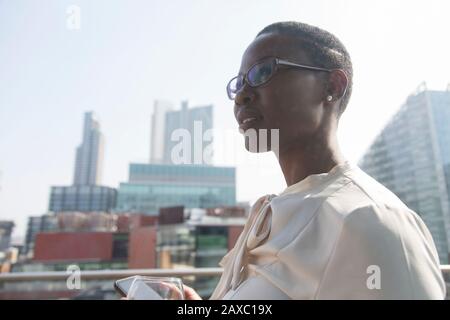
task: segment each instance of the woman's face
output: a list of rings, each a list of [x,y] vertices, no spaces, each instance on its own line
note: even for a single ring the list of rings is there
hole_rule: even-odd
[[[236,95],[234,109],[234,113],[241,130],[255,129],[258,133],[260,129],[267,129],[268,135],[268,150],[274,150],[270,145],[271,138],[269,129],[279,129],[279,152],[291,145],[303,145],[310,142],[322,133],[321,127],[323,123],[324,111],[326,73],[279,66],[278,71],[268,82],[258,87],[253,88],[245,84],[241,91]],[[313,65],[307,54],[298,48],[298,44],[291,37],[272,34],[266,34],[256,38],[245,51],[241,63],[239,74],[245,74],[251,66],[267,57],[276,57],[300,64]],[[257,118],[257,120],[242,123],[243,119]],[[249,139],[246,139],[246,149],[252,151],[249,147]],[[258,149],[259,152],[267,150]]]

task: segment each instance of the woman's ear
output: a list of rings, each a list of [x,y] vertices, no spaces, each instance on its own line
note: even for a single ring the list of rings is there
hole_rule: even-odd
[[[336,101],[342,98],[345,94],[347,89],[348,83],[348,78],[346,74],[343,70],[339,69],[335,69],[330,72],[328,79],[327,91],[326,93],[325,100],[329,103]]]

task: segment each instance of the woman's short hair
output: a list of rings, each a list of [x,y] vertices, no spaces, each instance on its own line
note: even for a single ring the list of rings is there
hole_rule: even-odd
[[[325,30],[304,23],[291,21],[273,23],[267,26],[258,33],[256,37],[265,34],[276,34],[285,35],[293,37],[299,41],[299,49],[303,50],[311,59],[315,66],[332,69],[342,69],[346,74],[348,78],[348,84],[347,89],[342,99],[340,109],[340,115],[345,109],[351,96],[352,86],[353,70],[350,56],[343,44],[337,37]]]

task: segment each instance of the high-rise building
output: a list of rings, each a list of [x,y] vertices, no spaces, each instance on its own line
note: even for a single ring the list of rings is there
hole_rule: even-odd
[[[178,155],[176,146],[186,142],[187,139],[190,148],[186,148],[183,152],[189,152],[189,155],[183,154],[184,161],[183,164],[211,164],[212,160],[212,153],[205,152],[205,148],[212,143],[212,137],[205,135],[206,131],[212,129],[213,125],[212,118],[212,105],[197,107],[189,109],[187,100],[182,102],[181,110],[167,112],[165,120],[165,134],[164,163],[179,164],[173,157]],[[185,138],[189,135],[189,139]],[[178,135],[176,131],[178,129]]]
[[[150,152],[150,163],[163,163],[164,157],[165,126],[166,112],[173,110],[173,106],[170,102],[158,100],[154,102],[154,109],[151,120],[151,134],[150,141],[151,139]]]
[[[103,136],[101,132],[99,123],[95,116],[92,112],[86,112],[84,116],[84,123],[82,144],[77,148],[75,165],[74,182],[72,186],[52,186],[51,189],[49,205],[49,211],[54,212],[63,212],[80,211],[84,212],[105,211],[109,211],[116,206],[117,190],[109,187],[99,185],[101,173],[103,157]]]
[[[403,202],[420,215],[431,232],[442,264],[448,263],[450,243],[450,207],[449,203],[450,191],[450,91],[429,91],[423,84],[415,93],[408,97],[406,102],[379,134],[360,161],[361,168],[396,194]]]
[[[5,250],[9,248],[11,244],[11,237],[13,229],[15,225],[13,221],[0,221],[0,252]]]
[[[232,206],[236,204],[236,188],[235,167],[217,167],[206,165],[181,165],[159,164],[130,164],[129,173],[129,182],[121,183],[118,192],[117,211],[144,213],[157,216],[160,208],[176,206],[183,206],[187,208],[206,208],[220,206]]]
[[[188,101],[183,101],[180,110],[174,110],[171,104],[167,102],[156,101],[153,116],[152,114],[151,145],[151,150],[150,163],[179,164],[211,164],[212,160],[212,152],[208,152],[207,148],[212,142],[212,135],[208,135],[207,131],[213,128],[212,114],[213,106],[209,105],[200,107],[188,108]],[[179,162],[173,157],[178,155],[176,146],[180,144],[186,143],[187,148],[182,152],[183,162]]]
[[[100,130],[100,125],[93,112],[86,112],[84,116],[84,122],[82,143],[76,150],[76,156],[74,178],[74,185],[95,185],[100,184],[103,156],[103,136]]]

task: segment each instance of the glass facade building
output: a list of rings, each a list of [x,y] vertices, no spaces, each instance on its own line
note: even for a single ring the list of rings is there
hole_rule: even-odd
[[[222,206],[231,206],[236,204],[236,190],[235,167],[216,167],[204,165],[134,164],[130,164],[129,173],[129,182],[120,184],[116,211],[136,212],[157,215],[162,207],[183,206],[187,208],[206,208]]]
[[[72,186],[51,186],[49,205],[49,211],[56,212],[79,211],[83,212],[102,211],[108,212],[116,206],[117,190],[109,187],[99,185],[101,175],[103,156],[103,135],[100,130],[100,125],[93,112],[87,112],[84,114],[83,137],[81,145],[77,148],[74,175],[74,181]]]
[[[438,251],[441,263],[446,264],[449,259],[450,235],[450,207],[449,203],[450,187],[450,91],[430,91],[425,88],[419,90],[408,98],[406,102],[378,135],[361,160],[359,164],[362,169],[397,195],[403,202],[420,215],[431,232]]]
[[[49,205],[49,211],[55,212],[76,211],[86,212],[97,211],[104,211],[108,212],[116,206],[117,193],[116,189],[104,186],[85,185],[81,186],[76,185],[72,186],[52,186]]]
[[[11,243],[11,237],[13,229],[15,225],[13,221],[0,221],[0,252],[9,248]]]

